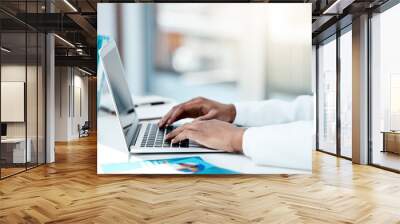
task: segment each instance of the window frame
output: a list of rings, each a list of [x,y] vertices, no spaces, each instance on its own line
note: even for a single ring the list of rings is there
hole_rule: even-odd
[[[342,155],[341,150],[341,121],[340,114],[341,110],[340,106],[341,100],[340,94],[341,78],[341,68],[340,61],[341,57],[340,52],[340,40],[341,36],[347,33],[352,31],[352,23],[350,23],[345,26],[326,38],[320,41],[316,45],[316,151],[322,152],[331,155],[348,160],[352,160],[352,158]],[[319,115],[319,107],[320,109],[319,100],[320,96],[319,89],[319,76],[320,78],[319,69],[320,68],[319,61],[319,53],[318,48],[319,50],[320,45],[328,43],[332,41],[336,41],[336,102],[336,152],[334,153],[330,152],[319,147],[319,124],[320,120]]]

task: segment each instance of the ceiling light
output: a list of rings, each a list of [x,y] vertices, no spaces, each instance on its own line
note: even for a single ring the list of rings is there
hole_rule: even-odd
[[[79,70],[84,73],[90,76],[92,76],[92,73],[89,72],[85,70],[78,67],[78,71]]]
[[[53,35],[63,42],[73,48],[75,48],[75,45],[65,39],[60,36],[56,34]]]
[[[342,14],[344,9],[354,2],[356,0],[337,0],[327,8],[322,14]]]
[[[84,53],[83,49],[79,48],[77,48],[76,51],[78,55],[84,55]]]
[[[68,5],[74,12],[78,12],[78,11],[68,0],[64,0],[64,3]]]
[[[1,51],[3,51],[7,53],[10,53],[12,51],[4,47],[1,47]]]

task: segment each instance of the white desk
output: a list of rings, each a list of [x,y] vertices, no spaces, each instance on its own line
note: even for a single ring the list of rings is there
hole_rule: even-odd
[[[26,154],[25,153],[25,138],[4,138],[6,139],[1,139],[1,144],[4,145],[14,145],[13,149],[13,158],[12,163],[25,163],[25,159],[26,160],[28,160],[26,162],[31,162],[31,145],[32,143],[30,138],[27,138],[26,143],[27,141]]]
[[[152,154],[140,155],[128,153],[119,125],[117,118],[110,114],[106,114],[98,113],[98,135],[97,142],[98,140],[97,168],[98,174],[120,174],[123,172],[105,173],[102,169],[102,165],[120,163],[129,163],[139,161],[154,159],[162,159],[182,157],[197,156],[201,157],[204,160],[217,166],[245,174],[309,174],[310,171],[299,170],[255,165],[250,159],[243,155],[226,153],[212,153],[168,154]],[[157,170],[148,170],[147,174],[158,174],[163,171]],[[158,106],[153,106],[156,111]],[[135,172],[129,172],[133,174]]]

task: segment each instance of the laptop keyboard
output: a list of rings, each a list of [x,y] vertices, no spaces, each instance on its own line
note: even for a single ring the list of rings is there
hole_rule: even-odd
[[[149,123],[146,127],[143,138],[140,144],[140,147],[151,147],[172,148],[170,147],[177,148],[200,147],[200,145],[190,140],[184,140],[177,143],[172,144],[170,140],[165,140],[165,136],[176,128],[178,127],[174,126],[168,126],[164,128],[159,128],[157,124],[155,123]]]

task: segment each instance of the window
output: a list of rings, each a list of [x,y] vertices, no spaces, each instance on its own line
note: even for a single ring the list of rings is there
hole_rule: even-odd
[[[319,94],[318,101],[318,110],[319,114],[318,119],[319,119],[318,126],[318,149],[324,151],[331,153],[336,153],[336,83],[336,41],[333,36],[329,42],[319,45],[318,52],[318,90]]]
[[[371,19],[372,45],[372,55],[371,94],[371,106],[372,110],[370,113],[372,123],[370,133],[371,131],[372,145],[371,162],[375,165],[381,166],[392,169],[400,170],[400,100],[400,65],[399,61],[400,43],[399,44],[400,34],[398,31],[398,23],[400,20],[400,5],[397,5],[379,14],[375,14]]]
[[[317,60],[318,66],[318,100],[317,104],[318,112],[318,150],[334,154],[349,159],[352,157],[352,26],[350,25],[340,30],[337,35],[333,35],[319,44]],[[338,120],[341,123],[338,125]]]
[[[350,30],[344,33],[340,37],[340,123],[340,154],[345,157],[352,158],[352,36],[351,27],[349,27]]]

